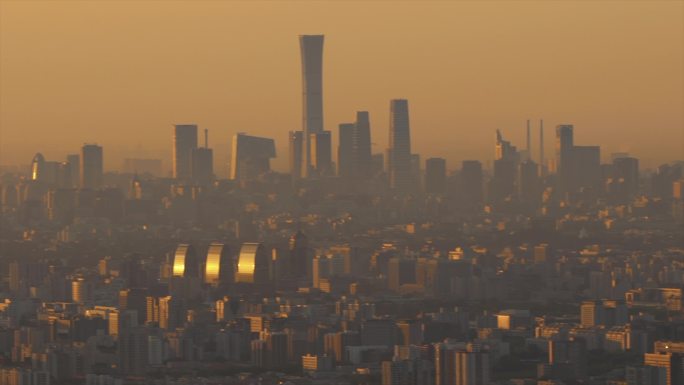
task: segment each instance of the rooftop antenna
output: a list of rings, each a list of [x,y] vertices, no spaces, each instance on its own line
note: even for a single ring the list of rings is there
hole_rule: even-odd
[[[208,148],[208,129],[205,128],[204,131],[204,136],[205,148]]]

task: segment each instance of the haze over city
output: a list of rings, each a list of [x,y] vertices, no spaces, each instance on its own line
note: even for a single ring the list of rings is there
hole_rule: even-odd
[[[105,146],[105,170],[119,170],[123,158],[134,156],[162,159],[167,173],[171,167],[171,149],[168,138],[174,124],[195,123],[210,130],[210,144],[214,149],[216,175],[227,176],[230,138],[238,131],[275,138],[278,157],[272,162],[275,170],[287,171],[287,131],[301,129],[301,80],[298,34],[325,34],[323,82],[325,129],[334,130],[340,123],[353,120],[356,110],[369,110],[374,153],[387,147],[390,98],[410,99],[413,148],[422,155],[446,157],[450,171],[466,159],[493,160],[491,146],[496,128],[516,143],[524,142],[525,119],[545,119],[549,127],[564,123],[575,124],[578,143],[601,143],[604,161],[612,152],[628,152],[640,158],[643,168],[682,158],[684,151],[684,5],[680,2],[375,2],[367,3],[319,2],[4,2],[0,3],[0,165],[28,164],[38,148],[48,158],[61,158],[87,142]],[[547,153],[552,154],[552,137],[548,134]]]

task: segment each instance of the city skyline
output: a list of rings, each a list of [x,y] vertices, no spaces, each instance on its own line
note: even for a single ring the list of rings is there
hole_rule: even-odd
[[[491,135],[498,128],[519,148],[525,143],[525,120],[544,118],[547,127],[545,153],[553,154],[553,137],[548,130],[563,122],[577,127],[578,142],[601,144],[604,162],[614,152],[628,152],[640,159],[644,169],[681,158],[684,137],[682,111],[684,100],[681,69],[684,36],[674,33],[683,23],[664,9],[682,10],[682,4],[632,4],[622,7],[581,4],[539,5],[520,3],[536,12],[541,21],[559,12],[576,16],[597,42],[580,42],[582,36],[563,32],[563,19],[558,26],[522,24],[503,19],[515,37],[536,37],[522,45],[508,38],[482,32],[485,26],[503,17],[503,10],[489,6],[434,4],[420,8],[405,4],[389,9],[402,21],[414,10],[446,22],[458,19],[453,14],[437,15],[439,10],[491,15],[481,26],[463,25],[463,32],[475,33],[472,41],[464,41],[443,24],[420,30],[411,27],[399,37],[432,38],[421,52],[412,39],[387,43],[387,35],[397,29],[392,22],[370,35],[369,20],[387,7],[372,3],[359,31],[340,31],[337,23],[329,23],[333,8],[344,14],[354,7],[335,5],[311,7],[320,20],[295,27],[279,25],[269,34],[255,33],[240,52],[246,54],[232,62],[204,45],[215,42],[233,42],[231,35],[199,25],[183,28],[181,44],[145,51],[143,45],[135,44],[127,51],[141,50],[143,60],[132,60],[120,44],[132,36],[115,36],[110,30],[126,20],[151,41],[165,40],[142,27],[142,17],[156,8],[147,2],[139,6],[141,20],[124,18],[125,6],[109,4],[101,8],[75,4],[54,11],[49,4],[26,20],[32,4],[2,3],[0,74],[0,164],[28,164],[37,150],[48,159],[59,159],[77,150],[85,140],[105,147],[105,171],[119,169],[123,159],[136,153],[146,158],[161,158],[167,171],[172,163],[167,131],[174,124],[190,122],[212,130],[216,175],[226,176],[230,137],[239,131],[275,139],[279,157],[273,161],[274,170],[287,171],[287,132],[301,129],[296,117],[301,114],[301,78],[296,36],[311,32],[325,34],[323,127],[336,127],[358,110],[370,111],[374,154],[384,152],[389,124],[388,100],[405,97],[411,104],[412,148],[424,158],[445,157],[449,171],[457,168],[462,160],[475,159],[491,163]],[[199,41],[196,59],[209,70],[205,75],[177,68],[172,62],[159,61],[176,48],[188,50]],[[262,62],[245,72],[247,80],[261,79],[284,85],[268,92],[245,88],[231,72],[242,70],[247,61],[268,55],[276,65]],[[212,14],[254,12],[257,6],[203,3],[188,15],[194,20]],[[481,49],[467,44],[494,43],[500,57],[513,60],[508,67],[491,64]],[[217,75],[216,68],[203,60],[209,55],[228,67],[220,82],[207,83],[207,76]],[[466,79],[468,73],[476,67],[502,83],[496,88],[489,81]],[[541,42],[540,31],[562,39],[564,52]],[[84,55],[88,47],[94,49],[82,66],[82,76],[76,77],[72,61]],[[80,33],[92,16],[102,20],[91,38]],[[55,21],[70,21],[74,27],[61,29],[53,37],[44,35]],[[173,20],[186,8],[174,4],[158,17]],[[660,38],[653,43],[636,39],[640,27]],[[462,54],[452,48],[437,52],[432,48],[453,38]],[[199,104],[179,107],[178,102],[202,94],[205,89],[210,96],[198,98]],[[596,31],[602,16],[614,23],[615,31]],[[168,98],[156,87],[178,85],[176,98]],[[26,37],[24,28],[42,20],[44,29]],[[548,53],[574,53],[564,61],[550,60]],[[544,71],[533,76],[517,67],[524,64]],[[514,91],[527,88],[532,96],[513,99]],[[157,65],[163,76],[140,77]],[[622,61],[636,49],[647,57]],[[57,44],[50,52],[36,36]],[[65,58],[54,52],[62,47],[72,55]],[[272,113],[256,113],[257,106],[268,106]],[[35,84],[24,77],[44,73]],[[431,75],[421,71],[424,65],[436,67]],[[533,46],[541,53],[538,57],[526,55]],[[113,85],[107,75],[112,75],[124,84]],[[269,18],[278,6],[262,10]],[[616,43],[609,49],[598,50],[601,44]],[[513,48],[521,49],[520,56],[511,56]],[[35,113],[29,117],[22,112],[28,107]],[[19,61],[28,69],[18,74]],[[422,59],[417,67],[411,53]],[[596,11],[593,17],[583,13],[590,9]],[[104,17],[104,10],[114,11],[112,16]],[[672,140],[662,141],[662,135],[671,135]],[[538,145],[533,139],[533,160]],[[559,87],[574,82],[572,89]],[[22,37],[31,39],[18,46]],[[42,52],[44,61],[34,60]],[[286,9],[293,13],[300,5]],[[36,139],[25,141],[24,134]]]

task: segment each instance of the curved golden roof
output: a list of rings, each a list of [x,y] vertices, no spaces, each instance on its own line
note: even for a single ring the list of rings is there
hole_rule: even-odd
[[[237,282],[254,283],[254,278],[256,267],[256,262],[257,254],[260,244],[258,243],[244,243],[240,249],[235,280]]]
[[[189,261],[189,256],[190,244],[180,244],[177,248],[175,252],[173,264],[173,271],[172,273],[174,277],[184,277],[186,269],[186,265]]]
[[[221,275],[226,273],[222,271],[225,267],[225,261],[221,261],[224,256],[225,245],[220,243],[212,243],[209,247],[206,260],[205,273],[205,283],[214,286],[218,286],[220,283]]]

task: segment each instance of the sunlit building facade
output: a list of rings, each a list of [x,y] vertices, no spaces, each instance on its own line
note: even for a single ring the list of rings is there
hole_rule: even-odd
[[[173,272],[172,270],[173,277],[186,277],[191,276],[193,277],[198,275],[198,265],[194,248],[188,244],[179,244],[175,251],[173,262]]]
[[[244,243],[241,247],[238,258],[237,269],[235,277],[236,283],[263,284],[268,282],[269,276],[269,253],[263,245],[259,243]]]
[[[224,287],[233,281],[234,277],[234,269],[232,257],[231,257],[229,248],[225,244],[219,243],[213,243],[209,246],[206,260],[204,280],[206,284],[215,287]]]

